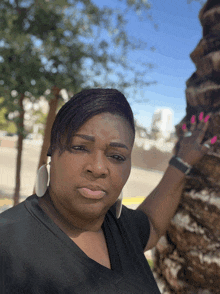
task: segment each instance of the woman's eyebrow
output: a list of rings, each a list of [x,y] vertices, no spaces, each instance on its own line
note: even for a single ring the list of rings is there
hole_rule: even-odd
[[[108,145],[112,147],[124,148],[128,150],[129,150],[127,146],[125,144],[116,142],[112,142]],[[79,134],[75,134],[74,136],[80,137],[86,140],[90,141],[95,142],[95,137],[87,135]]]
[[[128,147],[124,144],[115,142],[111,142],[109,145],[112,147],[125,148],[128,150]]]
[[[90,141],[95,142],[95,137],[87,135],[79,134],[75,134],[73,137],[75,136],[80,137],[86,140]]]

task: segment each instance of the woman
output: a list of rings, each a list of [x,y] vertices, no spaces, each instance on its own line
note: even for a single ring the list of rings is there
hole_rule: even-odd
[[[83,91],[77,94],[61,108],[56,117],[51,134],[51,144],[48,154],[51,158],[49,187],[47,187],[47,173],[45,165],[40,169],[37,180],[36,194],[29,197],[22,203],[2,213],[0,217],[0,230],[1,240],[0,249],[1,261],[0,284],[1,293],[120,293],[160,293],[143,252],[154,247],[160,238],[166,231],[179,203],[185,174],[190,171],[191,166],[200,160],[217,138],[215,137],[202,144],[205,132],[208,126],[209,115],[204,118],[200,115],[201,122],[196,126],[195,117],[192,118],[190,132],[183,126],[186,136],[180,141],[176,156],[172,158],[168,167],[160,183],[135,211],[122,205],[122,190],[129,176],[131,168],[131,154],[135,136],[134,121],[132,111],[125,97],[119,91],[111,89],[93,89]]]

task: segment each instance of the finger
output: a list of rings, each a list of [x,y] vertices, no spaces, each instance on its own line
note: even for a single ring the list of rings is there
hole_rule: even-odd
[[[202,151],[203,151],[207,152],[211,147],[213,145],[217,142],[217,136],[214,136],[213,138],[206,140],[202,146]]]
[[[201,149],[203,153],[207,153],[211,147],[209,143],[209,142],[205,143],[201,146]]]
[[[200,127],[204,124],[202,123],[207,123],[205,122],[209,121],[210,118],[212,113],[208,113],[204,118],[204,112],[201,112],[199,115],[199,121],[198,128],[200,125]]]
[[[216,143],[217,139],[217,136],[215,136],[211,139],[211,143],[212,145]]]
[[[210,115],[209,113],[205,118],[201,120],[198,126],[199,136],[198,135],[198,140],[201,142],[203,139],[208,128]],[[202,118],[202,115],[199,117]]]
[[[199,125],[198,130],[198,136],[197,138],[198,142],[201,142],[203,139],[207,130],[209,124],[208,120],[205,124],[204,122],[203,125]]]
[[[196,117],[194,114],[191,118],[190,123],[191,121],[190,131],[194,131],[196,128]]]
[[[182,126],[182,129],[183,133],[186,133],[188,130],[185,122]]]
[[[201,128],[203,125],[203,123],[206,123],[209,119],[211,117],[211,113],[207,114],[204,118],[204,112],[202,112],[199,114],[199,118],[198,116],[199,121],[198,128]]]
[[[198,119],[199,117],[199,121],[203,121],[204,116],[204,112],[202,112],[200,113]]]
[[[204,112],[201,112],[198,117],[199,122],[198,127],[199,128],[203,127],[202,126],[202,122],[204,122]]]
[[[192,136],[192,132],[188,130],[188,129],[185,123],[182,125],[182,132],[183,130],[182,137],[182,138],[187,137],[191,137]]]
[[[182,136],[184,137],[188,135],[186,134],[190,132],[189,131],[185,122],[182,126],[182,132],[183,130]]]
[[[204,119],[205,124],[209,119],[211,117],[212,113],[208,113]]]

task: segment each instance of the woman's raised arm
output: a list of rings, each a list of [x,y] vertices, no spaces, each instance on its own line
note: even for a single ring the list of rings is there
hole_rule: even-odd
[[[208,120],[211,115],[207,115],[203,120],[203,113],[199,115],[200,121],[197,126],[194,115],[192,118],[189,132],[184,124],[183,127],[183,132],[184,134],[178,143],[178,149],[174,157],[170,161],[170,163],[163,177],[158,185],[143,202],[139,205],[137,209],[143,211],[149,218],[151,230],[149,240],[145,250],[146,251],[153,248],[157,243],[160,237],[164,235],[169,226],[171,220],[174,215],[179,204],[184,184],[185,175],[189,172],[191,167],[200,160],[206,154],[209,149],[209,145],[215,143],[217,139],[216,136],[202,144],[203,139],[208,126]]]

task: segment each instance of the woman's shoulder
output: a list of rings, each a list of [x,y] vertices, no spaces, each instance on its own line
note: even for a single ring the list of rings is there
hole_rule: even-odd
[[[10,208],[0,213],[0,228],[1,228],[10,224],[21,222],[25,221],[25,220],[30,214],[27,209],[26,207],[26,203],[29,202],[33,201],[36,197],[36,195],[31,195],[25,200],[17,205]]]
[[[1,238],[0,247],[0,254],[12,254],[12,255],[16,252],[16,248],[25,248],[26,245],[33,236],[34,233],[37,229],[38,220],[37,219],[28,208],[27,202],[31,202],[36,198],[32,195],[22,202],[17,205],[6,210],[0,214],[0,234]]]

